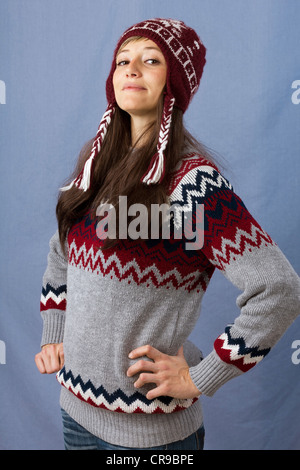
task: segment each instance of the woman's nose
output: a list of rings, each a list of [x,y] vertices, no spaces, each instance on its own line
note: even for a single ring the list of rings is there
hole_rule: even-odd
[[[140,69],[135,61],[132,61],[128,63],[126,70],[126,76],[129,77],[137,77],[141,75],[141,73]]]
[[[137,75],[137,73],[132,71],[130,72],[131,71],[127,71],[126,76],[129,77],[136,77]]]

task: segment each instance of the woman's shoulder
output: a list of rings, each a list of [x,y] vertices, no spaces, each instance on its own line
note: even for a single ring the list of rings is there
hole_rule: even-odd
[[[194,168],[199,167],[207,167],[207,166],[211,167],[217,171],[219,171],[219,169],[216,163],[212,161],[206,156],[202,154],[199,152],[192,151],[184,154],[181,159],[178,166],[177,165],[177,170],[183,171],[187,171],[187,172]]]
[[[212,177],[214,173],[219,175],[219,170],[216,164],[208,159],[207,157],[198,152],[190,152],[184,154],[173,171],[170,176],[170,183],[169,188],[170,192],[183,181],[193,177],[194,174],[201,172],[207,173]]]

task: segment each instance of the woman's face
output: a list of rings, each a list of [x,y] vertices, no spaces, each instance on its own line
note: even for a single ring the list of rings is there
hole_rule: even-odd
[[[127,112],[133,117],[135,116],[146,117],[149,121],[155,119],[157,107],[166,83],[167,75],[167,66],[166,61],[161,51],[153,41],[146,39],[140,39],[135,41],[131,41],[121,48],[116,57],[116,68],[113,77],[113,83],[116,100],[120,108]]]

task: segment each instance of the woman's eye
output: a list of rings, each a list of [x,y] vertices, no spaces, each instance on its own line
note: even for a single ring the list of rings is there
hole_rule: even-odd
[[[151,64],[155,64],[154,65],[159,63],[160,62],[156,59],[149,59],[145,62],[149,63],[150,62]]]
[[[124,60],[117,62],[117,66],[122,66],[128,63],[128,61]]]
[[[160,63],[159,60],[155,59],[149,59],[145,60],[145,63],[152,65],[155,65]],[[122,66],[126,65],[131,61],[129,60],[124,60],[126,59],[119,61],[115,64],[118,66]]]

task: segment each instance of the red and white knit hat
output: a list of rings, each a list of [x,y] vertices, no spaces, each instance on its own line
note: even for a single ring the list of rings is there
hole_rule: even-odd
[[[116,65],[116,55],[124,41],[133,36],[140,36],[152,40],[161,50],[167,63],[167,77],[166,90],[157,150],[151,161],[148,169],[141,181],[146,184],[153,184],[160,183],[164,176],[164,151],[167,145],[172,116],[173,107],[176,106],[185,112],[192,98],[198,89],[206,60],[206,49],[196,32],[181,21],[169,19],[156,18],[138,23],[126,30],[119,40],[115,49],[111,69],[106,84],[106,93],[108,104],[106,111],[101,120],[92,148],[90,156],[81,172],[70,185],[61,190],[66,190],[75,185],[79,188],[85,190],[89,190],[93,163],[100,150],[116,106],[116,102],[113,85],[113,76]]]

